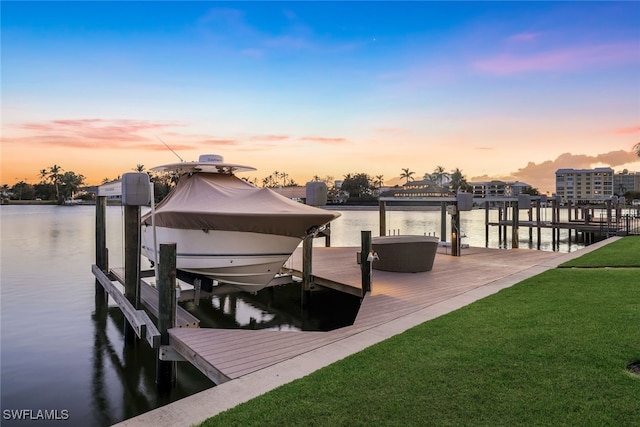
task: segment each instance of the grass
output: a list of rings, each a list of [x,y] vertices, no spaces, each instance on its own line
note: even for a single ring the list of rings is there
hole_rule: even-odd
[[[640,267],[640,237],[632,236],[617,240],[595,251],[586,254],[580,257],[561,265],[560,267],[582,267],[586,268],[597,267]]]
[[[627,372],[626,364],[640,359],[640,275],[635,268],[614,269],[557,269],[546,272],[459,310],[428,322],[209,419],[203,426],[298,425],[318,426],[421,425],[577,425],[612,426],[637,425],[640,408],[640,378]],[[636,238],[632,245],[638,254],[640,241]],[[623,242],[615,251],[629,249]]]

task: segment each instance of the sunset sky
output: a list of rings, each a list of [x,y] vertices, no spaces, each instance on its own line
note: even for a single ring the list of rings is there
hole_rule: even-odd
[[[1,183],[39,182],[39,171],[55,164],[85,176],[90,185],[132,170],[139,163],[148,168],[179,160],[159,140],[163,141],[186,160],[196,160],[200,153],[222,154],[226,161],[254,166],[259,171],[241,175],[261,179],[275,171],[285,172],[302,185],[316,175],[341,179],[346,173],[367,173],[395,184],[404,167],[421,176],[440,165],[449,170],[460,168],[469,180],[510,177],[551,192],[556,168],[605,166],[640,171],[640,159],[630,151],[640,136],[640,2],[407,2],[133,2],[1,2]]]

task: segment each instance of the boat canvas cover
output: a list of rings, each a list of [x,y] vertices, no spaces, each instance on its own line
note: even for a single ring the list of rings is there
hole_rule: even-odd
[[[155,222],[158,227],[181,229],[221,230],[249,232],[282,235],[303,238],[312,227],[323,226],[341,214],[302,204],[282,196],[267,188],[258,188],[232,175],[205,173],[196,173],[181,176],[177,185],[155,209]],[[151,211],[143,216],[142,223],[151,226]]]

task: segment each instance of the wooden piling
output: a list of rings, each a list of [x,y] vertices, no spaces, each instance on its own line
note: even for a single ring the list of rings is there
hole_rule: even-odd
[[[502,245],[503,239],[502,230],[502,226],[501,224],[503,220],[503,214],[502,207],[498,206],[498,235],[499,247],[503,246]]]
[[[441,202],[441,224],[440,239],[442,242],[446,242],[447,228],[446,224],[447,220],[446,203],[445,201]]]
[[[485,247],[488,248],[489,246],[489,202],[485,200]]]
[[[519,248],[519,203],[515,200],[512,204],[512,248]]]
[[[385,236],[386,234],[386,201],[379,201],[379,235],[381,236]]]
[[[451,256],[461,256],[461,248],[460,225],[460,214],[457,208],[457,205],[455,205],[455,213],[451,215]]]
[[[363,297],[367,292],[371,292],[372,285],[371,280],[371,269],[372,261],[368,260],[369,256],[372,251],[372,242],[371,231],[361,231],[361,245],[360,262],[362,282],[362,291]]]
[[[140,206],[125,205],[124,208],[125,270],[124,297],[132,304],[135,309],[141,309],[140,298],[140,239],[141,235],[140,214]],[[129,341],[136,337],[133,330],[127,322],[125,322],[125,339]]]
[[[532,246],[533,238],[533,226],[532,228],[533,220],[533,209],[531,205],[530,205],[528,209],[528,217],[529,225],[528,229],[529,235],[529,243],[530,247]]]
[[[95,254],[96,258],[96,266],[105,273],[108,269],[108,254],[106,244],[106,209],[107,205],[105,196],[99,196],[96,200],[96,233],[95,238],[96,250]],[[106,295],[103,287],[97,279],[95,281],[95,290],[97,295],[105,296]]]
[[[176,314],[176,243],[169,244],[160,244],[160,253],[158,285],[158,302],[159,306],[158,317],[158,329],[160,333],[160,342],[161,346],[166,346],[170,345],[168,329],[173,328],[175,324]],[[160,360],[160,348],[158,354],[156,374],[156,383],[159,389],[164,389],[169,388],[175,384],[176,380],[176,361]]]
[[[541,200],[537,198],[536,203],[536,217],[537,245],[537,249],[540,250],[541,248]]]
[[[503,234],[505,248],[507,245],[507,228],[506,221],[508,221],[508,207],[509,203],[506,199],[504,202],[504,218],[505,222],[503,226]]]
[[[301,303],[303,307],[307,306],[309,302],[311,290],[312,274],[312,265],[313,243],[313,236],[308,236],[303,239],[303,267],[302,276],[301,299]]]

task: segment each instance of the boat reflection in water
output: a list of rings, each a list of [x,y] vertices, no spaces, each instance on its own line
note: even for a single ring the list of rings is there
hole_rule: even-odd
[[[213,288],[214,294],[210,294],[200,299],[197,306],[193,300],[179,303],[200,320],[200,327],[206,327],[230,329],[261,329],[315,331],[328,331],[353,324],[362,300],[355,296],[328,289],[317,290],[313,292],[308,306],[302,307],[300,282],[264,288],[258,292],[241,292],[230,287],[225,287],[229,292],[216,294],[217,289]],[[180,271],[179,277],[188,283],[198,276]],[[204,279],[200,277],[205,288]]]

